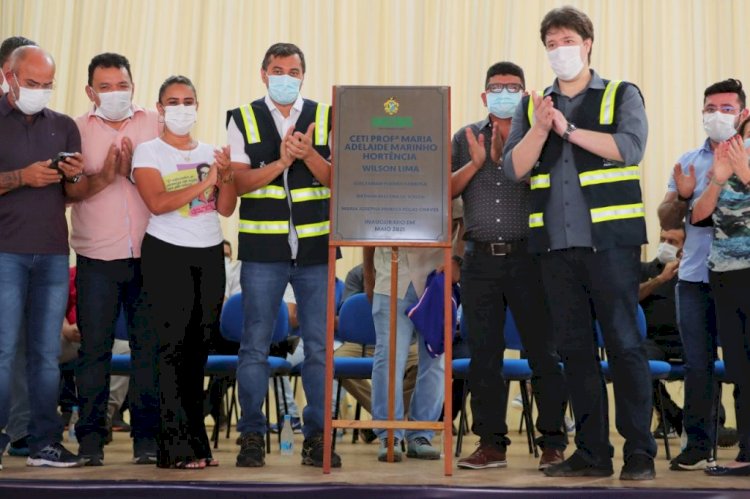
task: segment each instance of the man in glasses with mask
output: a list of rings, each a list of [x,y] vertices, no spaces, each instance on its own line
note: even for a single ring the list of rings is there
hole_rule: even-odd
[[[514,182],[505,176],[502,155],[503,147],[510,131],[511,119],[524,93],[525,82],[523,70],[512,62],[499,62],[488,68],[482,100],[489,111],[488,118],[460,129],[454,136],[452,147],[452,196],[462,196],[464,204],[465,248],[461,277],[463,310],[471,355],[469,378],[474,431],[481,439],[473,454],[458,461],[459,468],[476,469],[506,466],[506,447],[510,444],[505,416],[507,404],[506,391],[496,389],[505,383],[501,372],[504,349],[503,327],[510,308],[517,325],[533,372],[532,387],[539,411],[537,426],[542,435],[540,442],[543,451],[539,466],[540,470],[563,461],[567,440],[563,430],[564,411],[567,398],[564,380],[552,334],[551,323],[544,297],[538,259],[528,251],[529,188],[527,184]]]
[[[647,122],[642,95],[632,83],[603,79],[589,67],[594,35],[593,23],[584,12],[569,6],[552,9],[541,22],[540,33],[556,81],[541,95],[531,94],[516,110],[504,156],[506,174],[513,179],[530,181],[529,250],[539,253],[547,302],[550,307],[556,341],[561,355],[576,420],[576,452],[564,462],[545,469],[546,476],[609,476],[614,474],[605,382],[596,355],[592,323],[595,315],[600,324],[610,363],[617,408],[617,427],[625,439],[621,480],[649,480],[655,477],[653,460],[657,448],[650,430],[652,407],[651,379],[643,341],[638,332],[636,319],[641,245],[646,242],[645,212],[640,187],[640,167],[647,139]]]
[[[266,96],[228,112],[227,129],[234,178],[225,179],[227,188],[234,189],[241,196],[239,228],[239,258],[242,262],[241,283],[246,320],[240,349],[237,373],[241,414],[236,430],[241,433],[237,467],[257,467],[265,465],[264,439],[267,423],[262,411],[269,373],[267,360],[274,323],[287,283],[291,284],[296,298],[301,337],[304,343],[305,358],[301,374],[308,405],[303,412],[303,431],[302,464],[323,467],[323,444],[327,290],[330,180],[330,106],[302,98],[300,92],[306,69],[304,54],[295,44],[278,42],[268,49],[263,59],[260,75],[269,92]],[[332,453],[332,467],[341,467],[340,456]]]
[[[78,324],[82,338],[76,377],[80,407],[80,418],[76,426],[80,454],[89,466],[103,465],[103,447],[108,435],[108,404],[111,366],[109,353],[113,350],[115,324],[120,313],[124,313],[131,347],[132,366],[129,394],[135,464],[155,464],[156,436],[159,425],[158,396],[155,367],[158,338],[146,331],[140,302],[142,281],[140,266],[141,244],[150,214],[130,178],[132,152],[137,145],[158,136],[157,112],[139,107],[132,102],[134,87],[128,59],[117,53],[103,53],[93,57],[89,64],[86,94],[92,104],[91,110],[75,119],[81,134],[85,167],[83,176],[70,193],[73,199],[71,244],[77,255]],[[127,353],[126,345],[118,344],[116,353]]]
[[[690,224],[689,217],[685,222],[686,237],[683,257],[679,267],[676,289],[677,318],[684,351],[685,369],[685,393],[683,425],[687,438],[687,445],[680,454],[671,461],[670,469],[676,471],[702,470],[713,463],[713,443],[716,437],[714,395],[717,388],[713,367],[717,354],[717,328],[714,302],[710,287],[707,263],[714,232],[713,227],[701,227]],[[746,107],[746,95],[740,80],[728,79],[713,84],[705,89],[702,116],[703,125],[707,138],[701,146],[682,155],[674,167],[666,195],[659,207],[659,218],[663,227],[673,227],[681,224],[693,203],[709,185],[715,147],[719,144],[734,136],[739,125],[750,113]]]
[[[20,374],[11,372],[17,346],[22,340],[27,346],[27,361],[23,375],[28,376],[30,413],[28,466],[76,467],[80,465],[79,458],[60,444],[62,424],[57,412],[60,372],[58,362],[60,350],[60,331],[66,309],[69,283],[68,258],[68,232],[65,214],[65,197],[69,188],[81,175],[80,136],[72,118],[47,108],[54,84],[55,64],[50,54],[37,46],[27,45],[14,50],[3,76],[9,90],[0,100],[0,245],[0,309],[3,315],[0,325],[0,430],[8,423],[11,379]],[[52,159],[62,152],[72,153],[52,169]],[[0,449],[5,449],[9,439],[7,434],[0,432]]]

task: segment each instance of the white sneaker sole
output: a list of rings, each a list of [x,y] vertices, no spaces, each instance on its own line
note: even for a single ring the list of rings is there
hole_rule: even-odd
[[[488,463],[484,465],[475,465],[470,463],[464,462],[460,462],[456,465],[460,468],[471,469],[478,469],[499,468],[503,468],[507,467],[507,460],[505,461],[497,461]]]
[[[34,458],[28,457],[26,463],[27,466],[32,467],[45,467],[64,468],[81,467],[84,463],[81,461],[65,462],[53,461],[41,458]]]

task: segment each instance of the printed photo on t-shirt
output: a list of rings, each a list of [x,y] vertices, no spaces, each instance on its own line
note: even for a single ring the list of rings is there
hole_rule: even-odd
[[[188,163],[186,164],[177,164],[176,167],[178,171],[167,175],[163,179],[167,191],[169,192],[184,188],[195,184],[205,179],[208,174],[210,169],[210,165],[206,163]],[[199,194],[199,196],[177,210],[180,215],[184,217],[193,217],[216,210],[216,187],[212,186]]]

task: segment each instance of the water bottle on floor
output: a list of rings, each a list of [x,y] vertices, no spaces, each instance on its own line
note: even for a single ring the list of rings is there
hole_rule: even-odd
[[[75,430],[75,426],[79,418],[79,406],[73,406],[71,412],[71,416],[68,425],[68,442],[77,442],[77,439]]]
[[[293,455],[294,449],[293,450],[294,445],[293,438],[294,436],[291,421],[291,415],[284,415],[283,425],[280,434],[280,447],[281,455]]]

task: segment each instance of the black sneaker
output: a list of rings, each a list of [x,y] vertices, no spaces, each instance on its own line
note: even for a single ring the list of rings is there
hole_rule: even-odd
[[[612,476],[614,472],[611,463],[608,465],[596,465],[589,462],[580,456],[576,451],[573,455],[561,463],[550,466],[543,470],[545,476],[552,477],[580,477],[584,476],[591,477],[605,477]]]
[[[101,441],[101,437],[98,434],[92,433],[82,437],[79,442],[79,456],[84,462],[84,466],[102,466],[104,457],[103,449]]]
[[[689,450],[685,450],[676,457],[670,461],[670,470],[677,471],[692,471],[703,470],[707,467],[715,464],[714,460],[712,459],[709,451]]]
[[[621,471],[620,480],[651,480],[655,479],[655,471],[653,458],[645,454],[637,453],[639,454],[634,454],[627,458]]]
[[[133,463],[140,465],[152,465],[157,463],[157,453],[158,447],[155,439],[149,438],[135,438],[133,445],[134,452]]]
[[[240,446],[240,451],[237,457],[236,466],[241,467],[260,467],[264,466],[265,446],[265,441],[264,436],[260,433],[244,433],[237,439]]]
[[[61,443],[53,443],[46,446],[40,450],[34,453],[27,458],[27,466],[39,467],[44,466],[63,468],[79,467],[83,464],[83,460],[76,455],[67,450]]]
[[[23,457],[28,457],[30,453],[28,442],[28,435],[11,443],[8,449],[8,453],[10,456]]]
[[[304,440],[301,454],[302,456],[302,464],[317,467],[323,467],[324,446],[322,433]],[[331,453],[331,468],[337,468],[341,467],[341,458],[333,450]]]

